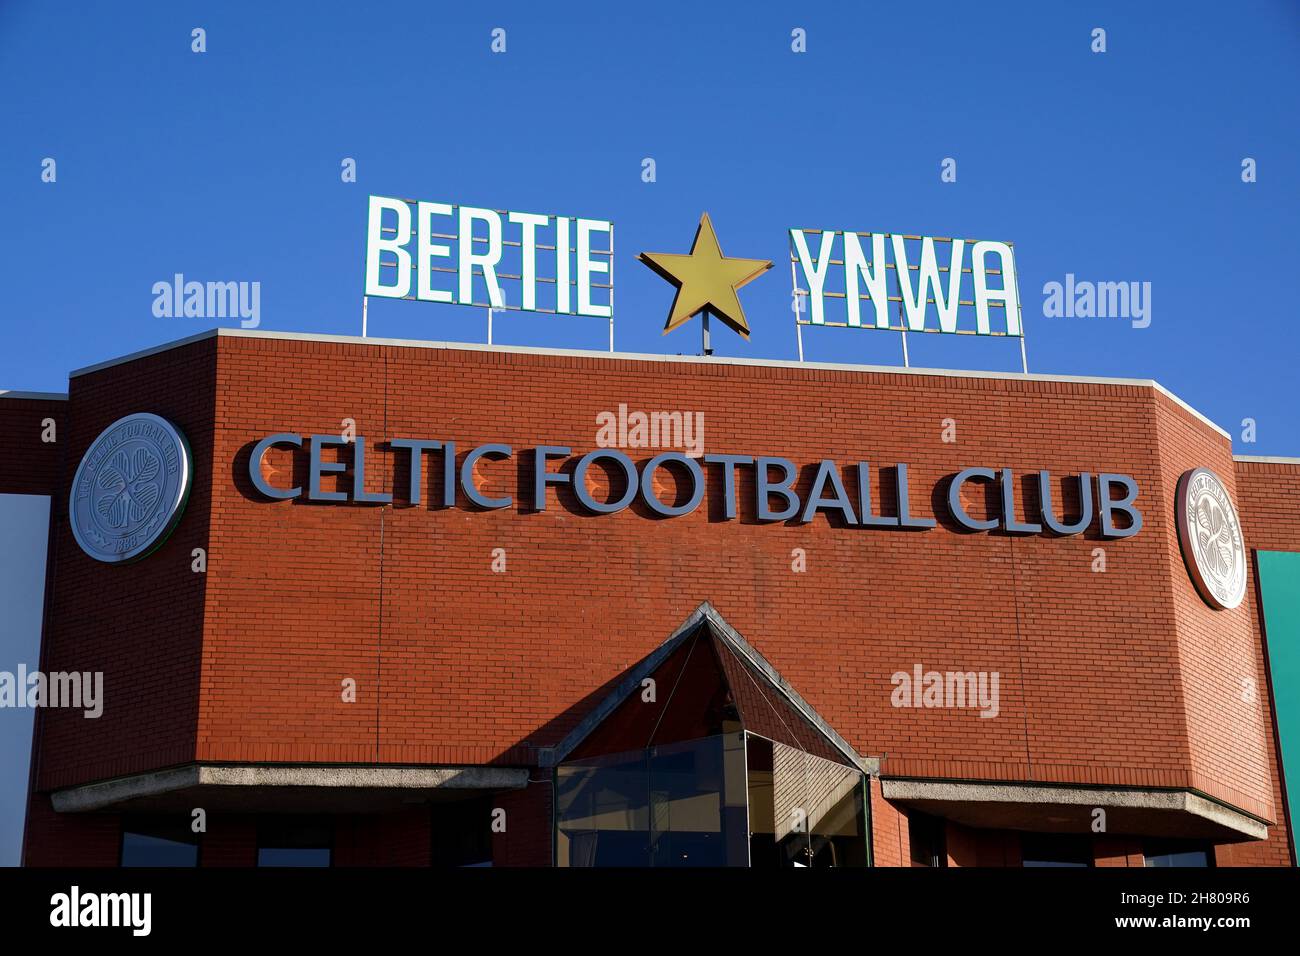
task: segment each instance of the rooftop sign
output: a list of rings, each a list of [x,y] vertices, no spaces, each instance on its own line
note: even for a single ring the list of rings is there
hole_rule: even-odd
[[[881,329],[899,332],[929,332],[1024,338],[1013,250],[1010,243],[887,233],[862,233],[804,229],[789,230],[792,284],[802,359],[802,325]],[[807,300],[808,319],[801,318],[804,296]],[[997,285],[990,288],[990,277],[996,277]]]
[[[369,199],[364,295],[512,310],[613,318],[613,223],[607,220],[499,210],[447,203],[374,196]]]

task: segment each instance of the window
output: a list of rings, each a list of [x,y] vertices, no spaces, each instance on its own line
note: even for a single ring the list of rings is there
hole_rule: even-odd
[[[1208,867],[1213,865],[1213,853],[1210,845],[1196,841],[1161,840],[1148,842],[1143,848],[1146,867]]]
[[[1093,865],[1093,857],[1090,839],[1085,836],[1073,834],[1024,833],[1021,837],[1022,865],[1026,867],[1089,867]]]
[[[916,811],[908,813],[910,857],[913,866],[922,867],[947,867],[946,836],[946,825],[944,819]]]
[[[434,803],[431,808],[431,842],[430,865],[434,867],[480,867],[492,865],[492,812],[496,802],[490,797],[475,797],[446,803]]]
[[[556,853],[559,866],[740,866],[797,867],[866,866],[867,851],[863,773],[785,695],[766,673],[739,655],[705,625],[686,637],[652,672],[652,681],[637,685],[562,762],[556,770]]]
[[[121,867],[197,867],[199,852],[198,835],[191,830],[188,817],[125,817],[123,823],[120,862]]]
[[[332,858],[333,826],[328,820],[287,817],[282,819],[269,818],[260,822],[258,828],[258,853],[257,866],[262,867],[330,867]]]

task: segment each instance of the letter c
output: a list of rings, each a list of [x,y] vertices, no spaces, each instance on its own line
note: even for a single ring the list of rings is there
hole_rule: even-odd
[[[957,523],[972,531],[991,531],[998,527],[998,519],[974,519],[965,510],[960,497],[961,487],[969,480],[981,479],[991,482],[996,476],[992,469],[980,467],[971,467],[962,470],[954,476],[948,490],[948,505],[950,513]]]
[[[302,436],[294,433],[275,433],[257,443],[250,456],[249,469],[249,476],[257,491],[268,498],[277,499],[292,499],[300,496],[302,492],[301,486],[288,489],[279,489],[269,484],[262,475],[262,465],[266,452],[274,445],[291,445],[302,448]]]

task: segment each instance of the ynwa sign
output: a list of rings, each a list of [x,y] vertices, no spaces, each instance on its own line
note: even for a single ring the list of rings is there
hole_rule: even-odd
[[[799,324],[886,329],[905,332],[936,332],[1018,337],[1023,336],[1013,251],[1009,243],[877,233],[862,233],[791,229],[790,233],[792,272],[796,296],[808,295],[809,318]],[[835,318],[827,320],[827,299],[844,301]],[[871,310],[864,322],[862,301],[870,302]],[[891,303],[896,303],[897,322],[891,323]],[[968,319],[962,325],[960,307],[966,307]],[[798,271],[802,271],[806,288],[800,288]],[[997,287],[989,288],[989,277],[997,277]]]

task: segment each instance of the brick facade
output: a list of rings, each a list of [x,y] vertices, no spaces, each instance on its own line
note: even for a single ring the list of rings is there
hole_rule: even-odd
[[[631,666],[654,649],[707,599],[861,755],[879,758],[882,776],[1190,789],[1273,824],[1269,841],[1220,849],[1220,863],[1285,863],[1288,857],[1267,692],[1243,701],[1240,678],[1253,675],[1266,688],[1253,589],[1238,610],[1214,612],[1196,594],[1181,560],[1171,504],[1179,474],[1196,465],[1213,469],[1235,493],[1249,546],[1300,550],[1300,466],[1234,466],[1229,439],[1161,390],[1141,383],[970,376],[383,344],[225,333],[72,378],[54,496],[53,593],[44,641],[48,669],[105,670],[108,705],[98,722],[55,710],[40,714],[34,804],[50,790],[194,761],[310,764],[495,765],[533,768]],[[870,461],[878,513],[893,514],[892,466],[907,463],[915,513],[940,517],[931,531],[862,529],[819,515],[807,524],[755,521],[753,469],[739,469],[740,518],[724,521],[718,466],[705,465],[706,499],[692,515],[661,519],[637,504],[615,515],[587,515],[566,489],[549,490],[547,511],[529,511],[534,445],[568,445],[576,456],[596,448],[597,414],[626,408],[703,412],[706,452],[785,456],[799,464],[802,499],[820,458],[836,458],[856,503],[852,465]],[[68,528],[65,490],[85,448],[108,423],[134,410],[164,415],[186,432],[195,457],[195,483],[183,520],[160,551],[127,567],[103,566],[80,552]],[[943,479],[967,465],[1015,468],[1021,519],[1036,518],[1035,472],[1049,468],[1056,482],[1084,471],[1129,473],[1139,482],[1144,529],[1132,539],[1101,540],[1096,520],[1084,534],[1066,538],[964,532],[945,516]],[[271,432],[339,434],[350,418],[366,441],[366,489],[396,493],[393,505],[265,500],[247,477],[251,446]],[[484,493],[517,496],[510,509],[442,508],[442,469],[426,456],[423,504],[406,502],[409,465],[384,443],[396,438],[455,440],[458,456],[487,441],[512,445],[512,461],[480,461],[474,472]],[[932,668],[1001,674],[1000,714],[891,707],[891,674]],[[543,864],[550,860],[548,784],[513,795],[520,827],[501,860]],[[871,782],[876,862],[908,865],[907,820]],[[282,447],[268,454],[266,476],[275,486],[307,485],[307,452]],[[65,847],[49,813],[31,813],[28,862],[49,861]],[[949,834],[953,862],[1010,857],[984,834]],[[6,425],[41,412],[0,402]],[[192,549],[207,550],[207,574],[190,571]],[[1293,503],[1285,516],[1266,515],[1284,493]],[[342,700],[341,681],[357,681],[357,702]],[[351,487],[351,475],[324,479],[325,490]],[[1131,846],[1104,851],[1107,861],[1129,859]],[[943,441],[945,419],[955,420],[957,441]],[[992,500],[980,494],[967,503],[976,515]],[[791,571],[797,548],[806,556],[807,572]],[[353,828],[348,853],[366,859]],[[641,466],[656,450],[627,451]],[[492,571],[502,548],[507,571]]]

